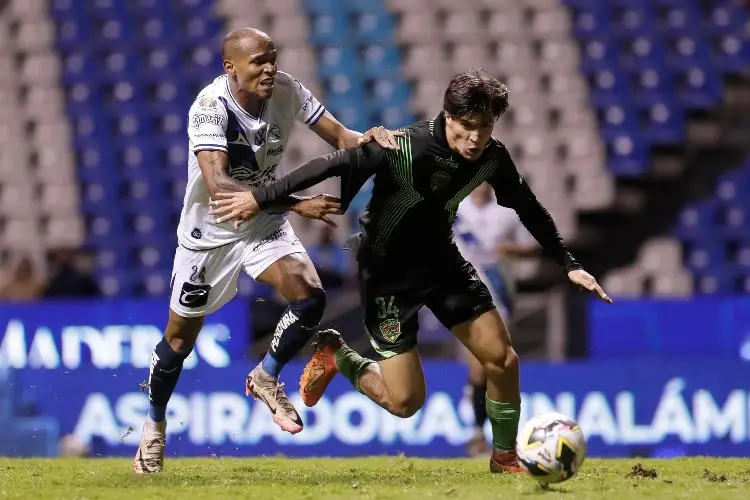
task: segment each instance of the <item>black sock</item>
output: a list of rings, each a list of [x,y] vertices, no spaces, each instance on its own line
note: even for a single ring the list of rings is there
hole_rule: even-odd
[[[486,382],[478,385],[472,384],[472,402],[475,418],[475,426],[478,428],[483,428],[486,420],[487,420],[487,414],[485,398],[486,390]]]
[[[313,330],[321,321],[326,303],[326,297],[324,293],[320,293],[300,301],[291,303],[282,316],[277,326],[268,352],[262,362],[263,371],[276,378],[284,367],[309,340]]]
[[[184,361],[191,353],[178,353],[173,350],[165,338],[163,338],[155,347],[150,364],[149,391],[150,408],[149,413],[151,420],[159,423],[165,419],[167,404],[176,386]]]

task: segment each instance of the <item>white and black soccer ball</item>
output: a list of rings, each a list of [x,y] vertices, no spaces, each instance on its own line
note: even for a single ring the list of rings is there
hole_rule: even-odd
[[[517,439],[516,448],[519,463],[534,478],[541,483],[546,484],[559,483],[567,480],[574,476],[580,469],[587,455],[587,445],[585,437],[579,425],[571,418],[565,415],[553,412],[536,416],[530,419],[523,427]]]

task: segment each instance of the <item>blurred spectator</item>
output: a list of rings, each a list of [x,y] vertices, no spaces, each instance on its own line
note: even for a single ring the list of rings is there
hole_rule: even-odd
[[[44,289],[43,283],[30,258],[25,256],[20,258],[12,272],[10,277],[3,285],[0,289],[0,300],[16,302],[27,301],[33,301],[40,298]]]
[[[82,256],[75,249],[67,248],[61,248],[52,252],[52,275],[45,289],[44,294],[44,298],[83,297],[98,297],[100,294],[100,290],[97,284],[91,275],[80,268],[80,264],[77,265],[77,259]]]

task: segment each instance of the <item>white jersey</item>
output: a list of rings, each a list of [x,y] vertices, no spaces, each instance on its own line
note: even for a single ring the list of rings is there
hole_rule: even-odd
[[[459,205],[454,232],[457,244],[464,257],[477,267],[487,267],[500,265],[497,249],[498,245],[504,242],[511,242],[521,244],[531,244],[536,242],[523,225],[514,210],[499,205],[493,200],[479,207],[470,197],[466,197]]]
[[[187,187],[178,230],[178,240],[181,246],[194,250],[204,250],[218,247],[249,236],[261,238],[284,224],[284,212],[264,212],[241,226],[239,230],[233,230],[232,221],[216,224],[213,216],[208,213],[210,197],[197,161],[199,151],[221,151],[229,153],[230,177],[259,188],[277,179],[275,173],[296,121],[312,127],[323,115],[326,109],[301,83],[288,74],[277,71],[272,97],[264,102],[258,117],[252,116],[237,103],[230,91],[227,75],[220,76],[200,92],[190,109],[188,118],[189,154]]]

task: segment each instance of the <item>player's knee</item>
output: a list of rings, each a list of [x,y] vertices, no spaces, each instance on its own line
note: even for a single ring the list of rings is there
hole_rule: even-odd
[[[519,369],[519,358],[514,349],[510,346],[506,346],[491,355],[483,365],[484,369],[488,379],[495,379],[504,377],[508,374],[517,373]]]
[[[408,418],[413,416],[420,410],[424,403],[424,398],[412,397],[401,400],[392,401],[388,409],[390,413],[401,418]]]
[[[164,337],[167,341],[174,352],[179,353],[188,354],[192,351],[199,333],[204,323],[204,317],[196,317],[188,318],[182,317],[171,311]]]
[[[300,324],[306,327],[311,328],[315,327],[321,322],[326,306],[326,294],[322,288],[315,290],[307,297],[290,304],[292,310],[299,319]]]

